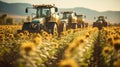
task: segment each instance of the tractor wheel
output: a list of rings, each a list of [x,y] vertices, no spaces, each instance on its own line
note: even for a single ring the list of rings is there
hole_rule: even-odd
[[[107,22],[103,22],[105,23],[102,23],[104,27],[107,27]]]
[[[96,22],[93,22],[93,27],[97,27],[96,24]]]
[[[77,23],[76,25],[75,23],[75,29],[79,28],[78,27]]]
[[[63,23],[63,29],[62,27],[63,31],[61,32],[63,32],[67,30],[66,23]]]
[[[81,28],[81,24],[79,22],[78,24],[78,28]]]
[[[82,28],[86,27],[85,26],[85,23],[82,23]]]
[[[54,37],[58,36],[58,27],[56,23],[54,23],[53,26],[53,32],[52,30],[53,36],[56,36]]]
[[[73,25],[73,29],[77,29],[78,27],[78,26],[75,22]]]

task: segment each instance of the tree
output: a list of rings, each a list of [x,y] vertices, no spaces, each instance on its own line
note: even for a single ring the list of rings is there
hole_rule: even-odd
[[[6,24],[6,22],[8,15],[7,14],[3,14],[1,17],[2,20],[3,18],[3,20],[2,24]]]
[[[14,23],[14,19],[10,17],[6,19],[6,24],[11,25]]]

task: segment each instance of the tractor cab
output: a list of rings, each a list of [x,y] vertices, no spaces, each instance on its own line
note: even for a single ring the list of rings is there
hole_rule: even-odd
[[[108,25],[106,20],[104,20],[108,17],[100,16],[99,16],[96,21],[97,22],[93,22],[93,27],[98,27],[99,30],[103,29],[101,28],[103,27],[107,27]]]
[[[62,16],[62,19],[67,19],[71,18],[71,20],[74,19],[76,19],[76,13],[72,11],[63,11],[65,12],[61,12]]]
[[[72,11],[63,11],[65,12],[61,12],[62,16],[61,21],[62,23],[66,23],[68,26],[67,25],[68,29],[71,28],[76,29],[77,27],[77,20],[76,13]]]
[[[105,21],[105,17],[103,16],[99,16],[97,20],[98,21]]]
[[[63,13],[62,19],[67,19],[73,16],[75,14],[71,11],[67,11],[65,12],[61,12],[62,15]]]
[[[58,9],[55,5],[53,5],[45,4],[47,5],[43,4],[41,5],[33,5],[33,7],[27,7],[25,11],[27,12],[25,13],[28,13],[28,9],[35,9],[36,10],[35,17],[33,17],[31,22],[24,22],[22,29],[22,30],[19,31],[29,30],[27,31],[32,32],[34,33],[35,32],[40,32],[41,30],[45,30],[46,32],[54,34],[55,33],[60,33],[61,32],[60,27],[61,29],[60,24],[61,26],[60,21],[60,17],[57,15]]]
[[[84,21],[86,17],[86,16],[82,14],[80,14],[78,15],[77,16],[78,23],[81,22],[79,23],[83,22],[84,22]]]
[[[88,23],[85,23],[85,18],[87,17],[83,14],[78,14],[77,16],[78,28],[81,28],[88,27]]]
[[[33,19],[33,20],[37,18],[44,18],[48,20],[45,22],[49,21],[48,18],[50,18],[52,14],[56,14],[54,13],[58,11],[58,10],[56,6],[54,5],[47,5],[41,4],[43,5],[33,5],[32,9],[36,9],[36,15]],[[29,8],[26,8],[26,13],[28,13],[28,9],[32,8],[31,7],[27,7]]]

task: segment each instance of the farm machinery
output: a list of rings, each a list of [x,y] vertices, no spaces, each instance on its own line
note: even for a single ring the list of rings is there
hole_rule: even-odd
[[[107,27],[108,25],[107,21],[105,19],[107,18],[103,16],[99,16],[97,20],[95,21],[97,22],[93,22],[93,27],[97,27],[100,31],[102,28],[103,27]]]
[[[58,12],[58,8],[54,5],[48,5],[42,4],[44,5],[33,5],[33,7],[27,7],[26,9],[26,13],[28,13],[28,9],[35,9],[36,11],[35,17],[33,17],[31,22],[24,22],[22,29],[23,30],[18,30],[18,32],[21,32],[26,30],[33,33],[36,32],[40,32],[41,30],[45,30],[46,32],[54,34],[54,33],[58,33],[62,32],[62,28],[60,27],[65,27],[61,25],[64,25],[60,22],[60,18],[57,13]]]
[[[81,28],[88,27],[88,23],[85,23],[85,20],[86,16],[82,14],[78,15],[77,16],[78,28]]]
[[[77,23],[77,17],[75,12],[71,11],[65,11],[60,13],[62,14],[61,23],[62,23],[64,27],[63,26],[64,30],[67,29],[65,30],[70,29],[74,29],[78,28],[77,25],[78,21]],[[65,29],[65,27],[66,27],[66,28]]]

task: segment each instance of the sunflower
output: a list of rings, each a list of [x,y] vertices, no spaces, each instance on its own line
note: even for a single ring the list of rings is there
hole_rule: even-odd
[[[53,38],[52,34],[49,34],[49,39],[52,39]]]
[[[70,43],[70,44],[66,50],[65,51],[65,57],[70,57],[72,52],[78,48],[82,48],[83,47],[84,39],[86,37],[78,37],[74,39],[72,43]]]
[[[104,55],[104,56],[108,54],[111,50],[111,48],[107,46],[105,47],[104,47],[102,51],[102,55]]]
[[[116,33],[114,36],[114,40],[116,40],[120,39],[119,36],[120,38],[119,34]]]
[[[13,41],[15,39],[14,34],[8,34],[9,38],[11,38]]]
[[[49,34],[47,32],[43,31],[42,32],[42,37],[45,39],[49,39]]]
[[[76,38],[75,38],[72,43],[73,45],[71,46],[77,47],[81,45],[83,43],[84,43],[85,36],[84,38],[84,36],[80,36]]]
[[[118,60],[114,61],[113,66],[116,67],[120,67],[120,59],[116,59]]]
[[[51,44],[55,46],[55,48],[59,48],[59,44],[55,42],[51,42],[53,43]]]
[[[70,59],[63,59],[65,60],[61,60],[59,63],[59,67],[78,67],[78,64],[74,61],[76,60]]]
[[[39,46],[40,45],[42,44],[42,38],[38,37],[35,37],[33,40],[34,43]]]
[[[116,40],[115,39],[113,45],[114,43],[114,49],[119,50],[120,48],[120,39]]]
[[[37,33],[33,35],[33,37],[37,37],[42,38],[42,36],[38,33]]]
[[[0,39],[4,38],[5,36],[5,34],[0,34]]]
[[[29,35],[29,31],[25,30],[23,33],[28,36]]]
[[[108,44],[111,44],[109,45],[113,46],[114,38],[112,35],[108,35],[106,39]]]
[[[64,54],[65,58],[70,58],[71,57],[73,52],[78,48],[74,47],[68,47],[65,51],[65,52]]]
[[[75,31],[72,29],[70,29],[66,32],[69,33],[73,33]]]
[[[88,32],[87,34],[86,32],[85,37],[88,38],[90,34]]]
[[[35,50],[35,46],[33,42],[25,41],[27,42],[22,43],[20,49],[21,54],[25,54],[28,55]]]
[[[22,33],[20,33],[16,35],[18,36],[18,37],[22,39],[24,39],[24,34]]]
[[[67,35],[66,32],[62,32],[61,31],[60,36],[64,36]]]

